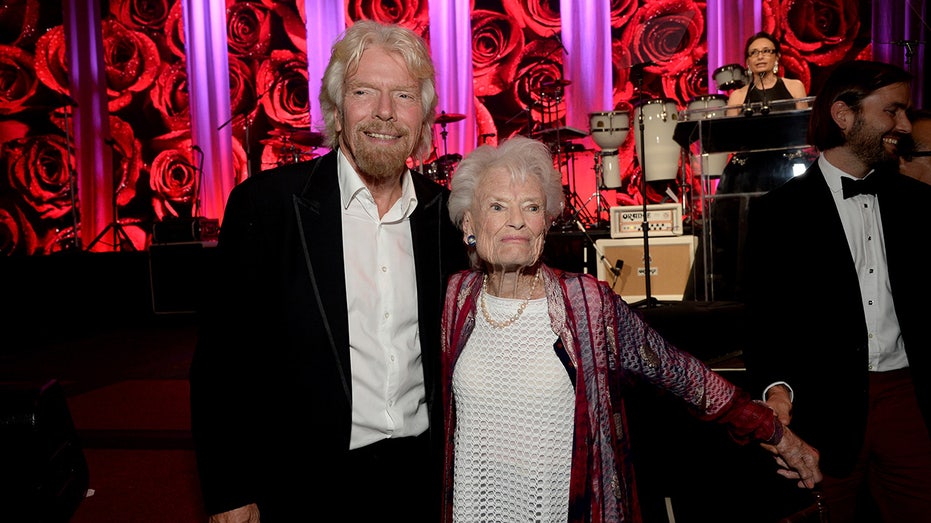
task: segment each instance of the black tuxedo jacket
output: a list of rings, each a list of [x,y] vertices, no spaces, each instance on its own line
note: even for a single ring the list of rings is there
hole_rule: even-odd
[[[829,475],[844,475],[849,472],[863,441],[867,412],[868,374],[868,336],[855,266],[836,207],[817,161],[808,171],[753,201],[749,208],[746,253],[746,300],[753,334],[744,351],[745,361],[753,383],[761,387],[780,379],[790,383],[795,393],[791,428],[821,452],[821,467]],[[894,172],[875,172],[886,180],[878,194],[891,289],[912,375],[925,421],[931,426],[931,294],[931,271],[926,257],[931,187]]]
[[[212,269],[202,312],[201,331],[190,371],[192,428],[204,500],[209,513],[215,513],[258,501],[265,522],[267,514],[293,515],[316,511],[328,500],[327,488],[345,488],[327,483],[328,476],[348,452],[352,403],[348,321],[336,151],[316,159],[263,172],[239,184],[230,192],[218,244],[218,266]],[[415,172],[413,178],[418,204],[410,219],[417,279],[418,309],[426,398],[431,416],[431,438],[439,442],[443,433],[437,397],[440,345],[440,319],[447,275],[468,265],[460,234],[447,215],[448,190]]]

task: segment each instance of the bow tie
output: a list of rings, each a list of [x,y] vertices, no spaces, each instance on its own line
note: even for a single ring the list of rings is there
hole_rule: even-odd
[[[881,176],[877,175],[879,173],[875,173],[862,179],[856,179],[845,177],[841,178],[843,194],[843,198],[846,199],[861,194],[877,194],[881,184]]]

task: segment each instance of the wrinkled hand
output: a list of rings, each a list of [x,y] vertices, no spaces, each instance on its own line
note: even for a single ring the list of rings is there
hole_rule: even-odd
[[[811,489],[822,480],[822,474],[819,467],[820,456],[818,451],[806,443],[787,427],[783,427],[784,431],[781,441],[775,446],[764,444],[760,444],[766,449],[775,455],[776,461],[780,468],[777,473],[789,479],[798,479],[798,487]]]
[[[776,385],[767,392],[766,404],[776,413],[778,419],[784,426],[788,426],[791,421],[792,404],[789,391],[783,385]]]
[[[210,516],[208,523],[260,523],[259,511],[256,504],[250,504],[233,510],[217,514]]]

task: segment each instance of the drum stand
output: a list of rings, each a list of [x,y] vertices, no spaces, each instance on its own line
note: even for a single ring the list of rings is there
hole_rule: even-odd
[[[595,157],[596,185],[595,191],[582,206],[586,208],[588,203],[595,199],[596,203],[596,210],[594,218],[590,223],[594,228],[606,228],[610,226],[610,219],[602,220],[602,213],[610,211],[610,205],[606,198],[602,194],[602,189],[607,189],[603,185],[603,172],[601,162],[601,156],[599,152]]]

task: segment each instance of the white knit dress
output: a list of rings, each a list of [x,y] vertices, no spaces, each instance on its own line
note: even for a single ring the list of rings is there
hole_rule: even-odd
[[[478,312],[474,330],[455,366],[453,381],[457,420],[455,438],[454,521],[464,523],[566,522],[568,515],[568,505],[574,410],[574,392],[566,370],[553,349],[557,337],[552,331],[545,298],[530,301],[518,320],[505,328],[495,328]],[[500,322],[514,315],[522,300],[498,298],[485,294],[486,306],[492,318]]]

